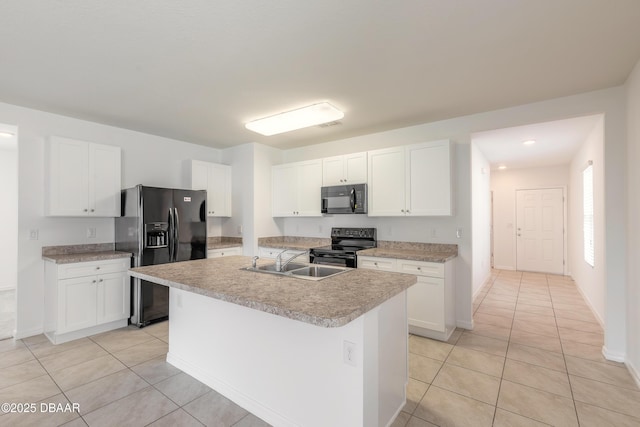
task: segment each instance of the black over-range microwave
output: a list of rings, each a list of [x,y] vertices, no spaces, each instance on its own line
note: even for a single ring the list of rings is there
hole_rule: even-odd
[[[367,214],[367,184],[353,184],[351,185],[328,186],[321,188],[321,212],[325,214]]]

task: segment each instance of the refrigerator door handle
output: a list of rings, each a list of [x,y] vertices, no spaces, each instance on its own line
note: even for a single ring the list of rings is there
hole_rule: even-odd
[[[174,250],[173,252],[174,246],[173,244],[175,232],[175,222],[172,209],[170,207],[169,209],[169,237],[168,235],[169,240],[168,244],[169,250],[169,262],[172,262],[174,259]]]
[[[178,209],[174,207],[174,245],[175,243],[174,252],[174,261],[177,261],[178,256],[179,242],[179,218]]]

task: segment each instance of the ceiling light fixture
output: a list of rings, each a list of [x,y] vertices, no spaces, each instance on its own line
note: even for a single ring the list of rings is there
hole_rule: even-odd
[[[533,140],[527,140],[523,142],[523,145],[532,145],[536,143],[536,141],[532,139]]]
[[[4,131],[0,131],[0,137],[9,138],[14,136],[14,134],[10,132]]]
[[[504,165],[500,165],[499,167],[498,165],[498,169],[503,170],[507,168],[508,167]]]
[[[250,130],[266,136],[269,136],[321,124],[342,119],[345,114],[327,102],[323,102],[305,107],[281,113],[271,116],[246,123],[245,127]]]

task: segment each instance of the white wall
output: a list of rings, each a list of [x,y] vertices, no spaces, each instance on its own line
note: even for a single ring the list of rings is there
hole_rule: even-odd
[[[640,162],[640,60],[636,65],[626,84],[627,94],[627,134],[628,142],[627,146],[628,200],[628,212],[627,223],[628,241],[627,250],[628,260],[627,264],[628,268],[626,308],[627,331],[626,336],[627,347],[626,362],[635,377],[636,381],[640,387],[640,170],[638,166]]]
[[[0,202],[0,233],[3,243],[0,247],[0,290],[15,288],[17,283],[18,247],[18,164],[17,137],[17,127],[0,124],[0,131],[12,133],[12,137],[0,137]]]
[[[515,231],[516,217],[516,190],[521,189],[552,188],[561,188],[569,186],[569,166],[565,165],[552,167],[494,170],[491,176],[491,189],[493,193],[494,256],[494,269],[516,270],[516,235]]]
[[[401,219],[393,218],[356,218],[349,216],[318,218],[288,218],[283,221],[284,233],[295,235],[327,236],[327,229],[334,225],[354,226],[359,225],[378,227],[379,239],[455,243],[459,244],[459,255],[456,268],[456,312],[459,326],[471,325],[473,256],[483,256],[472,252],[470,231],[471,223],[470,141],[472,133],[483,131],[543,122],[598,113],[605,113],[606,205],[607,225],[605,243],[608,260],[606,269],[608,318],[606,327],[608,348],[624,351],[625,317],[619,313],[612,313],[613,307],[625,303],[625,253],[626,249],[625,222],[625,180],[625,171],[618,166],[625,161],[626,112],[624,87],[610,89],[597,91],[478,114],[334,141],[303,148],[285,151],[283,161],[287,162],[311,159],[442,139],[451,139],[455,146],[455,213],[454,217]],[[455,230],[459,227],[464,231],[461,239],[455,239]],[[438,234],[437,240],[430,237],[430,229],[436,229]]]
[[[0,122],[9,123],[18,127],[19,178],[18,233],[17,338],[41,333],[43,325],[43,274],[44,266],[41,256],[41,247],[55,245],[105,243],[114,241],[114,218],[56,218],[44,216],[44,156],[45,138],[49,135],[57,135],[122,147],[122,184],[124,189],[139,184],[172,187],[183,187],[183,163],[187,158],[216,162],[220,160],[219,150],[113,127],[6,104],[0,102]],[[86,227],[95,227],[97,232],[96,239],[86,239]],[[29,229],[39,229],[39,241],[28,240]]]
[[[472,140],[471,147],[471,189],[472,221],[472,290],[474,298],[491,274],[491,172],[489,162]]]
[[[591,307],[601,324],[605,324],[606,278],[605,279],[606,262],[604,242],[605,232],[604,181],[605,174],[604,163],[603,119],[600,119],[595,127],[572,160],[570,167],[569,218],[569,263],[571,270],[571,274],[583,296]],[[593,161],[594,175],[594,233],[595,255],[594,267],[590,266],[584,259],[583,208],[583,190],[582,173],[589,160]]]

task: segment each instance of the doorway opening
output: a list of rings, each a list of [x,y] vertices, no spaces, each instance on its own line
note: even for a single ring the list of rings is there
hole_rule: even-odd
[[[17,137],[17,127],[9,125],[0,124],[0,200],[4,201],[0,205],[0,233],[3,237],[3,243],[0,247],[0,340],[7,339],[14,336],[15,330],[17,307],[17,271],[18,261],[17,257],[18,247],[18,160]]]

